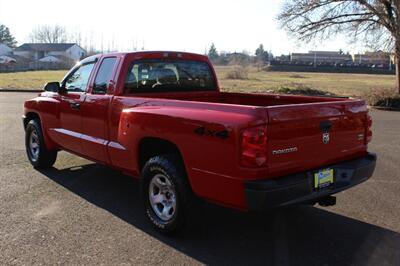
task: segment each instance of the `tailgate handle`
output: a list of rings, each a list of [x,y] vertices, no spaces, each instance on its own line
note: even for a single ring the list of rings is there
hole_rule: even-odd
[[[332,122],[330,121],[322,121],[320,124],[320,129],[322,132],[326,132],[330,131],[330,130],[332,126]]]

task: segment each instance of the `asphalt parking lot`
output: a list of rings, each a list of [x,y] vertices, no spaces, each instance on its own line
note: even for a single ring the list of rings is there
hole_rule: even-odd
[[[202,207],[198,221],[189,227],[186,233],[175,238],[164,237],[153,231],[142,214],[138,182],[116,171],[66,153],[61,152],[53,169],[39,172],[31,167],[25,155],[23,130],[21,120],[23,101],[36,95],[31,93],[12,93],[0,92],[0,265],[62,264],[83,265],[118,265],[161,264],[175,265],[190,264],[233,265],[380,265],[400,265],[400,112],[372,111],[374,135],[370,150],[379,154],[375,175],[365,183],[337,195],[337,206],[325,208],[302,206],[285,209],[263,214],[246,214],[210,205]]]

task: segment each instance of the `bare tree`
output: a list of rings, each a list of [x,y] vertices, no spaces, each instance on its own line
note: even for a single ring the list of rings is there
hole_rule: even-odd
[[[65,29],[65,27],[58,25],[42,25],[35,28],[30,35],[30,38],[32,42],[45,43],[63,43],[67,42],[69,38]]]
[[[295,0],[286,0],[278,17],[282,27],[287,29],[288,32],[303,41],[309,41],[314,38],[325,40],[333,37],[338,33],[346,33],[353,37],[358,41],[363,41],[368,45],[376,48],[380,47],[395,54],[396,74],[396,85],[400,94],[400,0]]]

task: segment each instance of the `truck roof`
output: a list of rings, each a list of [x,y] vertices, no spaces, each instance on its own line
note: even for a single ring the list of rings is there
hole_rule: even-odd
[[[137,51],[135,52],[119,52],[102,54],[98,54],[88,57],[83,60],[88,61],[89,61],[93,60],[97,58],[108,56],[125,56],[130,58],[139,59],[148,59],[169,58],[190,60],[203,61],[209,61],[207,56],[199,54],[186,52],[174,51]]]

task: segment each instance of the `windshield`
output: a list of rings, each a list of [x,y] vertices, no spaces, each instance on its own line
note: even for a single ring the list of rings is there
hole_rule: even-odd
[[[214,91],[216,88],[213,76],[210,68],[208,64],[204,62],[184,60],[166,60],[158,59],[156,60],[147,60],[135,61],[130,65],[125,82],[125,93],[152,92],[175,92],[198,91]]]

